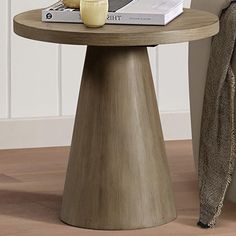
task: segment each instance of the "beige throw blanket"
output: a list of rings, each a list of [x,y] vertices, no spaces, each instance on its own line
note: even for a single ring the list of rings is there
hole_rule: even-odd
[[[220,20],[220,33],[213,38],[211,55],[209,65],[206,85],[202,119],[199,161],[200,206],[200,218],[198,225],[204,228],[214,227],[217,218],[220,214],[228,187],[231,182],[234,169],[236,156],[235,115],[236,106],[235,101],[235,75],[231,65],[233,59],[236,53],[235,47],[236,33],[236,2],[232,1],[231,5],[223,11]]]

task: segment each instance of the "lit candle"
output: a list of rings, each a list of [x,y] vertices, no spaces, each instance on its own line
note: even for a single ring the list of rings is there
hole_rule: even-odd
[[[80,5],[80,11],[82,20],[85,25],[89,27],[100,27],[104,25],[106,21],[108,13],[108,0],[81,0]]]

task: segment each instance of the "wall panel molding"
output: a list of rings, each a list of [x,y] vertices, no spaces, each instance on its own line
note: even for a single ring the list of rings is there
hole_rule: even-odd
[[[0,127],[1,134],[0,139],[0,148],[16,148],[50,146],[69,145],[73,121],[77,103],[86,47],[82,46],[59,45],[33,41],[19,37],[12,32],[12,20],[14,15],[20,12],[36,8],[46,7],[55,2],[55,0],[0,0],[0,20],[1,24],[0,33]],[[191,139],[191,134],[189,110],[188,85],[188,62],[187,57],[188,51],[187,44],[175,44],[148,48],[153,77],[160,110],[165,138],[168,140],[181,139]],[[191,0],[185,0],[185,6],[189,7]],[[57,129],[60,127],[62,133]]]
[[[58,115],[61,116],[63,115],[62,98],[63,94],[62,81],[62,65],[63,67],[62,62],[62,45],[58,45],[58,104],[57,102],[58,108]]]
[[[159,89],[158,87],[159,95],[159,107],[161,111],[178,111],[189,110],[190,105],[189,104],[189,95],[188,72],[188,43],[181,43],[177,44],[160,45],[158,48],[158,61],[159,83]]]
[[[59,58],[58,51],[58,45],[49,43],[39,42],[19,37],[11,29],[11,105],[10,103],[11,111],[11,118],[49,116],[56,116],[60,114],[58,103],[59,98],[58,89],[58,62]],[[32,1],[28,0],[11,0],[11,23],[15,15],[21,12],[32,9],[45,7],[56,1],[54,0],[45,0],[47,1],[36,0]]]
[[[10,46],[9,43],[9,14],[8,7],[11,1],[7,0],[1,0],[0,3],[0,20],[1,24],[0,45],[0,93],[0,118],[7,118],[8,116],[8,80],[9,76],[8,65],[8,56]]]

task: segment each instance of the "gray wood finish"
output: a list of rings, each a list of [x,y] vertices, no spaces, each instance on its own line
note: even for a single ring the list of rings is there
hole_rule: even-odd
[[[148,46],[171,43],[183,42],[201,39],[212,36],[218,32],[219,28],[218,17],[212,14],[207,12],[189,9],[185,9],[184,13],[166,26],[151,26],[129,25],[105,25],[104,27],[95,29],[88,28],[82,24],[54,23],[45,23],[41,21],[41,10],[34,10],[17,15],[14,19],[14,29],[17,34],[24,37],[36,40],[66,44],[73,44],[99,46]]]
[[[80,227],[95,229],[134,229],[151,227],[168,223],[176,218],[176,213],[163,139],[159,115],[146,46],[195,40],[209,37],[217,33],[219,29],[218,17],[210,13],[194,10],[185,10],[183,14],[165,27],[155,26],[141,26],[107,25],[98,29],[90,29],[81,24],[44,23],[40,20],[40,9],[20,14],[14,18],[14,30],[20,36],[36,40],[58,43],[89,45],[87,52],[76,117],[73,137],[61,212],[61,219],[68,224]]]
[[[147,51],[145,47],[116,48],[108,47],[89,47],[87,52],[79,100],[71,151],[64,194],[61,217],[63,221],[69,224],[81,227],[97,229],[132,229],[149,227],[164,224],[176,218],[176,214],[163,139],[160,122]]]

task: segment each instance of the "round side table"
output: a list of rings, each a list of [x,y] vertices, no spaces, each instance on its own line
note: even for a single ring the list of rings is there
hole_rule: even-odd
[[[161,44],[183,42],[202,39],[215,35],[219,29],[218,17],[206,12],[188,9],[183,14],[166,26],[152,26],[106,25],[102,28],[90,29],[81,24],[45,23],[41,22],[41,10],[28,11],[18,15],[14,18],[14,32],[23,37],[36,40],[64,44],[88,45],[80,92],[65,186],[61,214],[61,220],[68,224],[79,227],[95,229],[133,229],[157,226],[170,222],[176,218],[176,212],[164,144],[158,109],[147,51],[146,47]]]

